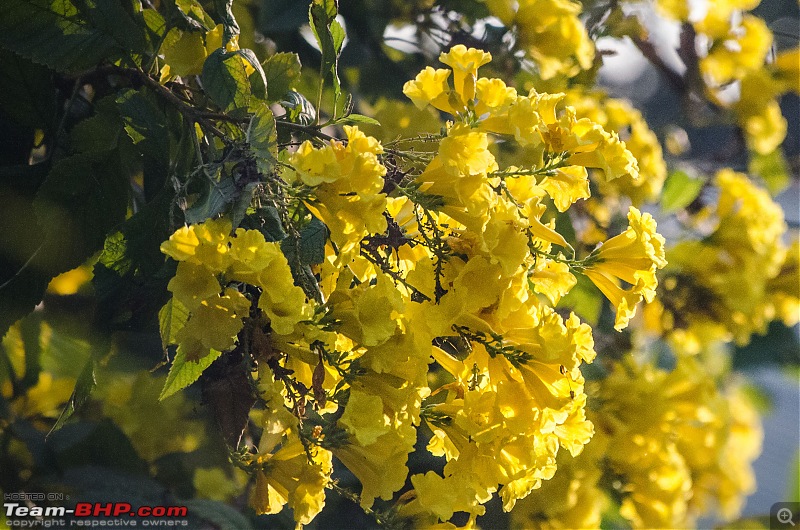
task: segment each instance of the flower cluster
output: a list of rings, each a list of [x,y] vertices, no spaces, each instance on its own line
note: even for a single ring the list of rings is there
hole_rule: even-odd
[[[786,228],[781,207],[774,202],[766,191],[756,186],[744,175],[724,169],[716,175],[714,182],[720,194],[717,206],[699,214],[702,218],[716,214],[716,228],[705,239],[682,241],[667,251],[669,265],[664,271],[662,295],[648,310],[650,325],[659,331],[663,330],[684,349],[696,351],[704,344],[720,339],[727,340],[735,339],[739,344],[746,344],[753,333],[764,333],[769,321],[779,317],[789,325],[795,324],[800,313],[798,304],[796,254],[789,252],[782,238]]]
[[[236,284],[243,283],[260,288],[257,304],[269,321],[270,328],[277,334],[286,335],[292,333],[296,324],[310,316],[312,307],[307,304],[302,289],[296,287],[286,258],[277,243],[268,243],[260,232],[238,228],[233,236],[231,222],[226,219],[217,219],[179,229],[161,247],[163,253],[178,261],[178,269],[167,287],[173,295],[169,311],[187,314],[187,319],[170,329],[168,337],[164,337],[166,344],[177,344],[177,354],[189,361],[197,362],[212,355],[216,356],[235,347],[237,336],[243,327],[243,319],[250,315],[252,294],[238,289]]]
[[[782,51],[771,63],[767,61],[773,45],[773,35],[764,20],[750,13],[741,11],[756,9],[760,0],[740,2],[727,0],[715,0],[707,2],[705,13],[700,17],[690,17],[689,2],[680,0],[672,2],[660,2],[663,12],[671,18],[691,23],[697,34],[704,36],[708,44],[706,54],[700,58],[699,67],[711,100],[723,107],[732,108],[740,126],[745,133],[748,146],[751,150],[762,155],[773,152],[784,140],[787,130],[787,122],[782,116],[778,100],[781,95],[789,91],[800,92],[797,80],[800,61],[798,48]],[[735,84],[739,86],[738,94],[729,88]]]
[[[581,7],[579,3],[568,0],[487,0],[486,3],[491,13],[498,18],[507,26],[517,28],[520,46],[536,62],[542,79],[550,79],[559,75],[572,77],[583,71],[591,68],[595,57],[594,45],[580,19]]]

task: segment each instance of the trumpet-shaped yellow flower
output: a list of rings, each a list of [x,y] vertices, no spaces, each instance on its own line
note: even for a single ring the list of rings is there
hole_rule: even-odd
[[[456,93],[460,96],[461,100],[464,105],[471,101],[475,98],[475,91],[477,79],[477,71],[479,67],[486,64],[491,61],[491,54],[474,48],[469,48],[460,44],[453,47],[446,53],[440,54],[440,61],[445,64],[451,67],[453,71],[453,81]]]
[[[289,438],[274,454],[260,455],[255,462],[263,467],[256,473],[256,483],[251,495],[250,504],[258,514],[277,514],[287,504],[293,511],[295,521],[300,525],[308,524],[325,506],[325,488],[329,483],[332,470],[332,457],[329,451],[317,447],[310,449],[311,460],[299,438],[291,434]]]
[[[635,207],[631,207],[628,214],[629,226],[624,232],[608,240],[592,253],[589,259],[590,264],[583,272],[605,295],[616,309],[615,329],[619,330],[624,329],[635,313],[635,305],[643,299],[648,302],[652,301],[658,283],[654,272],[666,265],[664,249],[665,240],[656,230],[656,222],[649,213],[642,214]],[[619,286],[618,279],[631,285],[630,289],[624,289]]]

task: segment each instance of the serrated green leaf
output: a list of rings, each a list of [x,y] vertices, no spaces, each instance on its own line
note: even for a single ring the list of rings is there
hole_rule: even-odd
[[[221,352],[211,349],[208,354],[196,361],[187,360],[184,351],[179,348],[176,354],[158,401],[160,401],[185,388],[198,380],[202,374],[221,354]]]
[[[246,138],[256,159],[258,170],[263,174],[269,174],[273,169],[277,161],[277,134],[274,116],[270,109],[265,105],[261,105],[253,115],[248,126]]]
[[[692,203],[697,197],[703,187],[704,183],[702,179],[693,178],[683,171],[673,171],[668,177],[664,185],[661,198],[661,208],[664,213],[672,213],[685,207]]]
[[[284,96],[293,88],[296,81],[300,78],[301,72],[301,64],[299,56],[295,53],[277,53],[270,57],[262,64],[267,82],[267,98],[269,102],[279,101]]]
[[[247,75],[243,57],[237,53],[227,53],[223,47],[216,50],[208,56],[203,66],[201,77],[205,89],[210,98],[221,108],[226,111],[237,109],[245,109],[249,106],[251,95],[251,88],[249,79]]]
[[[759,176],[763,181],[770,193],[774,196],[785,190],[791,182],[788,164],[784,157],[781,149],[777,149],[771,153],[763,155],[754,152],[750,153],[750,159],[748,167],[750,173]]]
[[[0,45],[33,61],[61,72],[80,72],[95,66],[106,59],[121,58],[132,63],[131,54],[148,52],[143,19],[135,20],[133,15],[125,10],[118,0],[98,0],[90,6],[81,1],[59,0],[4,0],[0,5]]]
[[[94,357],[90,357],[85,364],[77,380],[73,391],[67,403],[63,409],[57,420],[47,435],[48,437],[55,432],[62,428],[68,419],[86,403],[97,384],[95,374],[96,362]]]
[[[185,325],[189,317],[189,311],[184,305],[173,297],[163,306],[158,315],[160,333],[162,340],[162,344],[165,349],[170,345],[177,344],[177,334]]]
[[[375,125],[380,126],[380,122],[373,118],[364,115],[352,113],[336,121],[337,124],[364,124]]]

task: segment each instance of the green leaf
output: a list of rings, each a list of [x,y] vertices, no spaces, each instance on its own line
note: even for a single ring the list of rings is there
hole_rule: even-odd
[[[322,263],[325,258],[325,243],[327,239],[327,227],[317,218],[313,217],[310,223],[303,228],[300,233],[299,249],[298,251],[300,259],[303,264],[309,265]]]
[[[0,286],[0,335],[4,334],[8,327],[31,310],[41,300],[50,279],[81,264],[92,254],[103,247],[106,234],[125,220],[128,202],[128,184],[130,176],[117,150],[111,151],[81,153],[62,160],[55,164],[38,190],[32,206],[19,210],[28,213],[27,221],[42,227],[34,250],[7,278]],[[34,211],[36,219],[31,218]]]
[[[222,174],[218,167],[216,173],[211,175],[206,174],[207,178],[204,183],[204,190],[201,196],[185,212],[185,218],[186,222],[192,224],[201,222],[227,210],[229,206],[233,203],[239,192],[232,178]]]
[[[249,105],[251,94],[251,85],[247,75],[243,57],[237,53],[227,53],[223,47],[216,50],[208,56],[203,66],[201,77],[204,88],[211,99],[221,108],[226,111],[230,111],[234,109],[246,109]]]
[[[159,402],[197,381],[202,374],[221,354],[221,352],[211,349],[209,353],[197,361],[193,361],[187,360],[183,349],[178,349],[172,365],[159,398]]]
[[[47,130],[52,127],[56,111],[56,98],[57,92],[53,82],[53,74],[47,69],[5,50],[0,50],[0,61],[3,65],[3,73],[0,77],[0,110],[7,118],[19,125]]]
[[[791,182],[788,165],[780,148],[768,154],[763,155],[753,152],[750,153],[750,159],[748,167],[750,173],[759,176],[764,182],[770,193],[774,196],[787,188]]]
[[[271,173],[277,162],[277,134],[274,116],[270,109],[265,105],[261,105],[253,115],[248,126],[246,138],[256,159],[257,169],[263,174]]]
[[[702,189],[705,182],[701,179],[693,178],[681,170],[671,172],[666,181],[662,192],[661,201],[661,206],[664,213],[672,213],[686,207],[696,199]]]
[[[94,357],[90,357],[85,364],[78,378],[74,389],[67,403],[53,426],[47,436],[49,436],[63,427],[67,420],[78,410],[83,406],[90,396],[97,384],[95,374],[96,362]]]
[[[337,124],[363,124],[376,125],[380,126],[380,122],[373,118],[364,115],[358,114],[350,114],[336,121]]]
[[[334,90],[335,103],[339,100],[341,93],[340,83],[338,75],[338,59],[344,37],[344,30],[335,19],[338,12],[338,2],[334,0],[313,0],[309,8],[309,24],[322,54],[321,73],[325,79],[330,79]]]
[[[208,15],[198,0],[167,0],[174,3],[178,9],[169,11],[175,15],[171,21],[173,23],[177,23],[179,29],[185,30],[189,29],[193,30],[206,31],[212,30],[216,24],[212,17]]]
[[[267,85],[267,98],[269,102],[279,101],[285,95],[294,87],[301,74],[301,64],[299,56],[295,53],[278,53],[268,58],[262,65],[265,73]]]
[[[259,99],[266,100],[267,96],[267,80],[263,69],[256,55],[252,50],[244,48],[237,51],[236,53],[240,55],[243,59],[253,67],[255,71],[249,76],[249,80],[252,94]]]
[[[61,72],[80,72],[95,66],[107,59],[121,58],[135,65],[131,55],[147,52],[147,40],[145,36],[144,22],[140,14],[135,15],[125,10],[119,0],[97,0],[91,6],[83,1],[57,0],[4,0],[0,5],[0,45],[33,61]]]
[[[185,325],[189,317],[189,311],[184,305],[173,297],[163,306],[158,315],[159,323],[159,328],[163,346],[165,349],[172,344],[177,344],[177,334]]]

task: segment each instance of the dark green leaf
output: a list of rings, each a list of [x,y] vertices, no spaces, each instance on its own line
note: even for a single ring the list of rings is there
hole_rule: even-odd
[[[249,49],[241,49],[236,52],[256,70],[249,76],[249,80],[252,94],[259,99],[266,100],[267,96],[267,80],[263,69],[255,53]]]
[[[207,31],[212,30],[216,24],[212,17],[208,15],[198,0],[167,0],[170,4],[174,4],[178,8],[169,10],[173,15],[171,23],[176,24],[178,28],[182,30]]]
[[[299,254],[302,263],[309,265],[321,263],[325,260],[325,244],[327,237],[327,227],[318,219],[314,217],[309,224],[304,227],[300,233]]]
[[[197,361],[193,361],[187,360],[184,351],[179,348],[174,359],[160,396],[159,401],[168,397],[198,380],[200,376],[222,353],[212,349],[209,353]]]
[[[220,213],[227,211],[228,207],[233,203],[239,192],[234,182],[231,177],[225,175],[221,175],[218,168],[216,175],[207,175],[207,179],[204,183],[205,188],[203,193],[193,204],[190,208],[185,211],[185,218],[186,222],[192,224],[201,222]]]
[[[47,130],[54,126],[54,118],[56,111],[56,89],[53,83],[52,73],[47,69],[5,50],[0,50],[0,61],[3,65],[3,75],[0,75],[0,112],[18,125]]]
[[[32,206],[24,201],[7,200],[7,207],[24,216],[20,220],[32,227],[41,226],[41,232],[31,233],[33,237],[31,255],[6,257],[14,266],[0,285],[0,335],[4,334],[8,327],[31,310],[39,302],[50,279],[81,264],[92,254],[102,248],[107,233],[124,221],[127,209],[129,175],[117,151],[106,151],[98,153],[81,153],[62,160],[55,164],[37,193]]]
[[[58,418],[56,422],[48,433],[48,437],[55,432],[62,428],[68,419],[78,410],[79,410],[88,399],[96,386],[95,367],[95,361],[94,357],[90,357],[87,361],[76,382],[75,387],[67,403]]]
[[[227,53],[224,48],[220,48],[209,55],[204,64],[201,77],[204,88],[211,99],[221,108],[226,111],[237,109],[246,109],[249,105],[251,94],[251,88],[249,79],[247,75],[243,57],[237,53]]]
[[[273,102],[278,101],[294,87],[295,82],[299,79],[301,72],[301,64],[299,56],[295,53],[277,53],[266,60],[263,64],[263,68],[265,73],[267,84],[268,101]]]
[[[662,210],[666,213],[671,213],[686,207],[696,199],[704,184],[704,180],[693,178],[686,173],[680,170],[671,172],[666,181],[662,192],[661,203]]]
[[[4,0],[0,5],[0,45],[33,61],[63,72],[81,72],[94,66],[106,59],[122,58],[131,63],[130,55],[148,51],[143,20],[134,20],[133,16],[123,8],[118,0],[98,0],[90,7],[82,2],[72,2],[68,0]]]
[[[52,257],[61,261],[61,272],[69,270],[79,265],[91,254],[102,247],[107,233],[125,220],[128,201],[128,176],[121,165],[119,154],[113,151],[98,153],[82,153],[63,160],[56,164],[39,190],[35,202],[37,217],[47,233],[47,241],[58,253]]]

